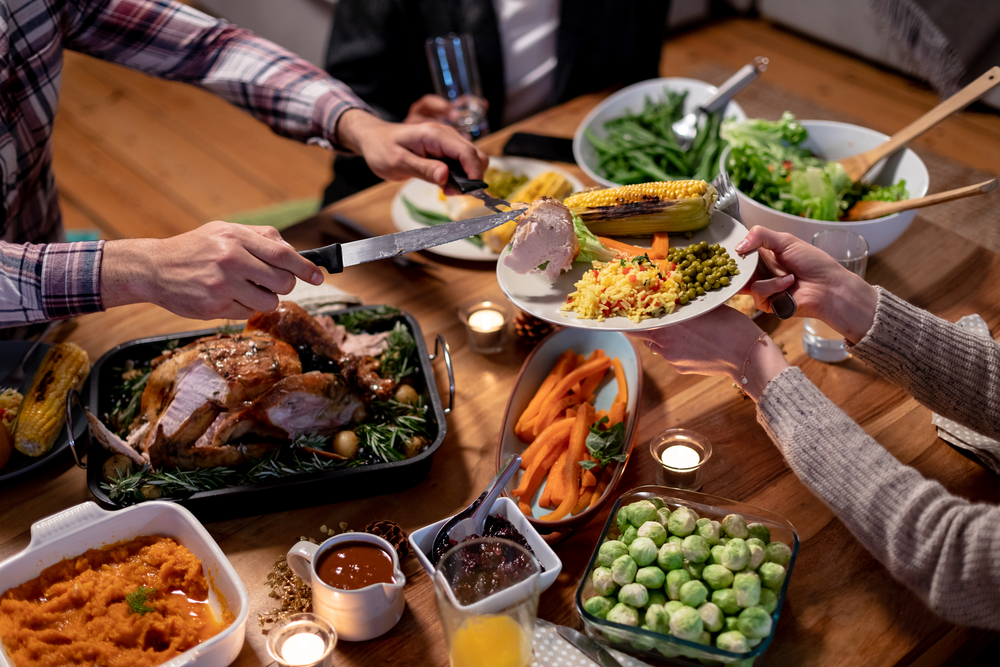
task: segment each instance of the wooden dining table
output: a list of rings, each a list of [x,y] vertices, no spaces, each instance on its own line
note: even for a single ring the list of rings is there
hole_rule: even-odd
[[[801,547],[773,643],[756,665],[890,666],[960,664],[997,636],[993,633],[953,625],[939,618],[868,553],[826,506],[798,480],[756,420],[755,406],[727,379],[682,375],[642,346],[643,393],[639,401],[641,414],[630,462],[611,498],[630,488],[655,483],[655,463],[647,450],[650,439],[666,428],[684,427],[709,438],[715,453],[705,467],[703,492],[774,511],[788,519],[799,534]],[[421,252],[426,268],[405,268],[388,261],[353,267],[327,281],[371,304],[393,304],[416,317],[431,348],[438,333],[449,342],[457,387],[454,408],[447,417],[447,435],[425,479],[406,489],[375,486],[362,496],[329,504],[210,522],[207,527],[248,588],[251,608],[244,646],[235,666],[271,665],[258,615],[277,606],[265,581],[276,560],[302,537],[322,540],[321,525],[359,530],[373,520],[393,520],[409,532],[458,512],[476,498],[496,472],[496,453],[505,405],[531,346],[514,339],[502,353],[485,356],[471,351],[456,309],[472,299],[502,299],[493,262],[469,262]],[[834,402],[901,461],[970,501],[1000,503],[1000,486],[992,472],[939,439],[929,409],[855,359],[832,365],[810,359],[802,350],[802,320],[781,321],[765,314],[756,320],[797,366]],[[867,279],[948,320],[978,312],[994,331],[1000,326],[1000,256],[918,216],[901,238],[869,261]],[[432,582],[412,556],[404,561],[406,609],[400,623],[382,637],[361,643],[339,642],[335,655],[335,665],[448,665],[448,658]],[[68,459],[37,477],[0,488],[0,560],[27,547],[31,523],[91,498],[84,474]],[[150,305],[136,305],[78,318],[68,338],[84,347],[94,361],[117,344],[140,337],[205,328],[205,323],[187,320]],[[590,524],[554,545],[563,565],[557,581],[540,597],[539,618],[581,629],[574,596],[611,507],[610,501]],[[379,234],[395,232],[389,208],[400,183],[383,183],[341,201],[285,234],[299,248],[323,244],[333,214],[345,215]],[[604,94],[594,94],[557,106],[480,141],[485,151],[498,156],[512,132],[521,131],[568,138]],[[444,368],[437,366],[439,393],[448,396]],[[588,182],[576,165],[560,165],[569,170]]]

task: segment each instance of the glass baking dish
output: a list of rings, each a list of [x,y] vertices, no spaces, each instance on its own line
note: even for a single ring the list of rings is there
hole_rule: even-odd
[[[577,589],[576,598],[577,610],[583,621],[586,633],[593,638],[609,642],[617,648],[633,654],[661,659],[666,658],[687,664],[684,658],[690,658],[693,665],[699,660],[730,664],[758,657],[766,651],[773,638],[799,549],[799,538],[793,526],[780,515],[757,507],[711,495],[672,488],[651,485],[638,487],[622,494],[614,504],[600,539],[595,547],[586,572]],[[769,528],[772,541],[782,541],[790,547],[791,553],[784,582],[777,597],[777,605],[772,615],[772,628],[770,634],[746,653],[736,653],[663,634],[605,620],[588,613],[583,606],[584,601],[596,595],[592,585],[592,573],[597,565],[598,550],[605,541],[618,538],[619,534],[616,518],[620,507],[656,496],[660,498],[671,511],[683,505],[697,512],[699,516],[721,521],[724,516],[734,513],[744,516],[748,523],[760,522]]]

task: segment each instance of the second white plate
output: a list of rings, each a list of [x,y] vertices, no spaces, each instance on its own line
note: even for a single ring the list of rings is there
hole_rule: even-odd
[[[440,187],[418,179],[411,179],[400,188],[394,197],[391,208],[391,215],[394,226],[400,231],[422,228],[426,227],[412,218],[402,200],[404,196],[413,204],[421,208],[441,213],[446,213],[445,204],[439,197]],[[556,165],[539,160],[515,157],[500,157],[490,156],[490,166],[503,170],[513,171],[524,175],[531,179],[551,170],[567,178],[573,185],[573,191],[577,192],[583,189],[582,181]],[[487,247],[479,247],[464,239],[427,249],[427,252],[458,259],[495,262],[499,256]]]
[[[542,274],[516,274],[501,261],[511,250],[508,244],[497,264],[498,282],[504,294],[517,307],[543,320],[566,327],[612,331],[631,332],[660,328],[695,318],[722,305],[749,281],[756,267],[758,255],[755,251],[742,258],[734,249],[735,245],[746,236],[747,230],[738,221],[719,211],[714,211],[709,226],[698,232],[689,240],[679,234],[671,238],[671,245],[689,245],[703,240],[710,244],[718,243],[735,259],[740,273],[733,277],[729,285],[706,294],[685,305],[676,307],[673,313],[635,323],[624,317],[609,318],[602,321],[578,318],[576,313],[560,311],[568,295],[575,291],[575,284],[590,266],[581,262],[574,263],[572,270],[563,273],[552,283]],[[637,245],[649,247],[649,240],[629,239]]]

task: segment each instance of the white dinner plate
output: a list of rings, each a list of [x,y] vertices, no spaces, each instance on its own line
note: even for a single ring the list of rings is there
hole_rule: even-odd
[[[571,270],[563,273],[552,283],[541,273],[517,274],[501,261],[497,265],[498,282],[504,294],[517,307],[539,318],[561,326],[608,331],[632,332],[660,328],[695,318],[722,305],[749,281],[757,264],[756,250],[742,258],[734,249],[735,245],[747,235],[746,228],[730,216],[714,210],[709,226],[693,235],[690,240],[684,238],[683,234],[671,235],[671,245],[684,246],[704,240],[709,244],[718,243],[735,259],[740,273],[732,277],[729,285],[717,290],[711,291],[682,306],[676,306],[673,313],[635,323],[624,317],[608,318],[602,321],[578,318],[576,313],[560,311],[568,295],[576,290],[574,285],[590,267],[589,263],[575,262]],[[627,242],[648,248],[652,240],[631,238]],[[501,259],[510,252],[509,244],[501,255]]]
[[[440,187],[419,179],[410,179],[397,192],[391,205],[391,215],[394,226],[401,232],[426,227],[412,218],[402,200],[404,196],[417,207],[441,213],[446,213],[445,204],[439,197]],[[534,159],[514,157],[498,157],[490,156],[490,166],[507,171],[512,171],[527,176],[529,180],[549,171],[553,171],[567,178],[573,185],[573,193],[583,189],[583,184],[579,179],[561,168],[550,163]],[[429,252],[457,259],[495,262],[499,256],[487,247],[479,247],[465,239],[426,249]]]

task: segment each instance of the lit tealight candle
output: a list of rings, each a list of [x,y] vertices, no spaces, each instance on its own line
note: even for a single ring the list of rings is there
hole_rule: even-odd
[[[693,449],[684,445],[673,445],[664,449],[661,454],[661,460],[663,464],[673,469],[684,470],[696,467],[700,461],[700,455]]]
[[[503,314],[497,310],[489,309],[483,309],[471,313],[469,317],[469,325],[474,331],[478,332],[487,333],[499,331],[503,326],[505,319]]]
[[[326,646],[324,641],[320,636],[306,632],[302,632],[288,637],[282,645],[280,650],[283,661],[288,665],[295,667],[314,664],[322,658],[325,652]]]

